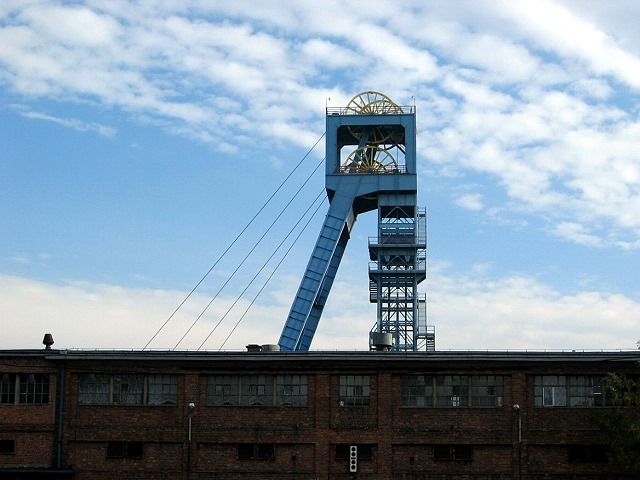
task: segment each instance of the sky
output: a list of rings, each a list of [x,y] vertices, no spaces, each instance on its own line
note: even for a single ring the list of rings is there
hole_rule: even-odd
[[[323,194],[325,108],[344,106],[360,91],[382,91],[398,105],[416,105],[419,204],[428,210],[428,277],[420,289],[427,294],[428,322],[435,326],[437,350],[634,350],[640,337],[640,52],[640,3],[626,0],[391,1],[297,0],[238,1],[182,0],[98,1],[2,0],[0,12],[0,349],[40,348],[44,333],[53,333],[56,348],[239,350],[250,344],[276,344],[329,205]],[[366,350],[376,312],[368,297],[368,238],[375,234],[375,212],[359,216],[311,348],[315,350]]]

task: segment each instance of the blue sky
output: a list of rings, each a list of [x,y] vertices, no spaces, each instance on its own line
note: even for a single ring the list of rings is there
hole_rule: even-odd
[[[636,25],[640,6],[628,1],[369,1],[327,1],[310,9],[308,1],[98,1],[72,2],[5,0],[0,5],[0,299],[4,310],[0,348],[38,348],[44,332],[52,332],[59,348],[143,348],[159,330],[148,348],[240,349],[249,343],[276,343],[327,209],[326,200],[277,269],[281,256],[301,228],[296,223],[322,190],[324,143],[312,148],[324,131],[325,106],[344,106],[352,96],[368,89],[383,92],[400,105],[417,105],[419,201],[428,210],[428,280],[422,285],[428,296],[429,322],[436,325],[438,349],[632,349],[640,337],[640,290],[637,272],[640,262],[640,34]],[[367,350],[368,332],[375,319],[375,307],[368,302],[367,238],[376,232],[373,214],[360,216],[311,349]],[[292,171],[289,179],[223,258],[217,260]],[[173,317],[169,317],[216,261],[216,266]],[[303,188],[272,229],[267,229],[303,184]],[[270,262],[266,262],[289,231],[294,231]]]

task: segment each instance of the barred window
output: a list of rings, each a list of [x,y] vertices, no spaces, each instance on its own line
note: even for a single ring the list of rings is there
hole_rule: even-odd
[[[49,374],[29,373],[4,373],[0,375],[0,403],[5,404],[49,404]]]
[[[177,375],[114,374],[88,373],[79,375],[79,387],[78,404],[106,405],[110,404],[129,405],[177,405]]]
[[[459,407],[469,405],[468,399],[469,397],[469,376],[451,375],[447,375],[445,376],[436,376],[436,405],[440,407],[447,406]]]
[[[339,379],[339,404],[342,406],[365,406],[370,404],[370,375],[341,375]]]
[[[255,375],[213,375],[208,378],[207,387],[207,405],[213,406],[306,406],[308,396],[307,375]]]
[[[426,375],[409,375],[402,378],[402,406],[431,407],[434,405],[433,395],[434,391],[434,377]]]

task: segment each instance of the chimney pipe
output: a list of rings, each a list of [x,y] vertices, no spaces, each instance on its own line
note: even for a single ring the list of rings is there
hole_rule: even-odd
[[[50,350],[52,345],[54,344],[54,340],[52,334],[50,333],[46,333],[44,336],[42,343],[46,346],[45,347],[46,350]]]

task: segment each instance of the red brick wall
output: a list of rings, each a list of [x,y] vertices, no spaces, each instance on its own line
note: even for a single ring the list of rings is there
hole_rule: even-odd
[[[232,355],[225,363],[152,361],[115,361],[73,360],[66,363],[63,456],[63,466],[75,467],[76,479],[175,479],[182,478],[203,479],[317,479],[494,480],[541,480],[558,476],[578,475],[581,480],[596,474],[618,480],[625,477],[615,464],[573,464],[568,462],[567,445],[603,442],[596,421],[608,409],[590,408],[534,408],[534,375],[606,373],[611,365],[592,363],[561,365],[542,362],[480,366],[473,360],[454,365],[432,362],[367,365],[349,361],[348,354],[338,366],[309,362],[304,366],[289,362],[281,355],[275,363],[262,361],[259,354],[253,362]],[[46,405],[0,405],[0,438],[16,439],[16,454],[0,455],[0,465],[54,466],[56,443],[56,364],[45,360],[17,359],[12,365],[16,372],[50,372],[50,402]],[[504,395],[502,407],[404,407],[400,404],[402,377],[408,364],[412,371],[427,374],[504,375]],[[308,374],[308,403],[307,407],[231,406],[206,406],[207,376],[217,374],[293,373]],[[178,406],[78,405],[79,375],[84,372],[117,373],[170,373],[178,376]],[[368,406],[339,406],[338,398],[340,374],[371,375],[371,398]],[[373,444],[373,459],[359,459],[357,475],[348,473],[348,460],[334,457],[337,445]],[[144,442],[144,458],[107,458],[107,441]],[[238,459],[237,454],[237,443],[275,443],[275,459]],[[472,460],[434,460],[434,445],[472,445]],[[188,443],[189,402],[197,404],[191,417],[192,443]],[[518,443],[518,416],[522,422],[522,442]],[[512,409],[513,403],[520,404],[520,416]]]

